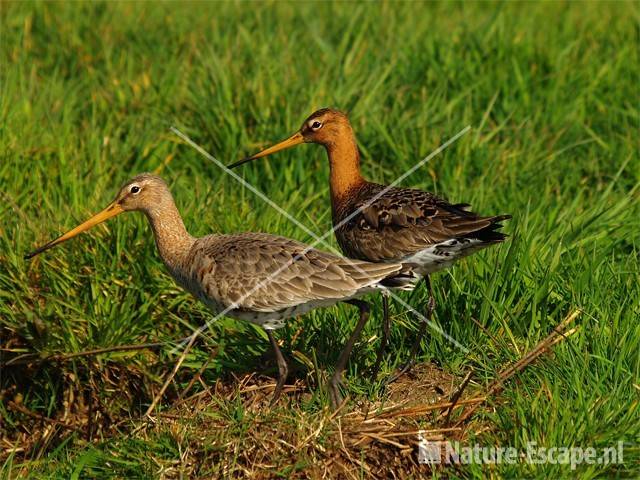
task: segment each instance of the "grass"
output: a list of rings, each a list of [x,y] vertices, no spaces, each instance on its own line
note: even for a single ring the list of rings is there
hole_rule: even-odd
[[[421,361],[434,362],[453,383],[472,368],[477,388],[487,385],[507,363],[518,359],[573,310],[581,309],[578,332],[509,383],[492,408],[479,411],[471,432],[482,445],[606,446],[625,441],[623,465],[497,465],[489,471],[495,477],[637,477],[640,473],[640,323],[640,186],[637,5],[630,3],[423,4],[129,3],[5,3],[1,4],[0,191],[0,335],[3,359],[30,352],[42,356],[127,344],[167,342],[164,348],[2,368],[0,380],[1,468],[3,476],[91,478],[120,477],[347,475],[366,476],[387,470],[419,476],[420,470],[401,470],[417,453],[398,458],[396,447],[373,442],[361,447],[347,470],[322,470],[320,465],[342,452],[321,384],[357,317],[350,306],[312,312],[278,333],[289,352],[301,392],[289,393],[291,406],[254,408],[246,381],[259,388],[274,371],[265,335],[254,327],[227,319],[215,323],[186,361],[162,406],[154,426],[139,418],[177,359],[170,345],[210,318],[208,311],[173,283],[158,257],[144,217],[127,214],[28,263],[22,255],[104,207],[125,179],[161,166],[191,233],[266,231],[310,242],[311,238],[168,132],[175,124],[226,164],[290,134],[313,109],[331,105],[349,111],[362,150],[366,177],[389,183],[468,124],[473,130],[402,182],[471,204],[481,213],[511,213],[508,243],[476,255],[434,278],[437,324],[470,350],[465,354],[434,333],[422,346]],[[243,176],[317,233],[330,228],[326,158],[319,146],[301,146],[241,170]],[[371,298],[375,315],[354,351],[348,377],[352,409],[389,400],[382,386],[359,375],[373,362],[379,331],[379,298]],[[391,344],[382,372],[387,375],[407,356],[415,322],[395,304]],[[215,348],[218,352],[191,393],[216,385],[215,396],[201,395],[176,411],[170,405]],[[485,475],[487,466],[472,465],[433,471],[434,476],[473,478]],[[78,432],[36,420],[15,407],[82,427]],[[96,422],[90,442],[84,435],[90,408]],[[422,289],[410,299],[418,308],[426,303]],[[413,425],[427,425],[434,419],[425,415]]]

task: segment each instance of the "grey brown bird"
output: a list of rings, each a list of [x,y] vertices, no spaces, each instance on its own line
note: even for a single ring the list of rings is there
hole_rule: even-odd
[[[370,182],[362,177],[360,167],[360,155],[354,132],[347,116],[338,110],[325,108],[315,112],[304,121],[299,131],[284,141],[228,166],[231,168],[302,143],[315,143],[324,146],[327,153],[330,167],[329,181],[333,224],[337,240],[344,254],[351,258],[374,262],[407,263],[415,265],[415,271],[423,277],[429,292],[429,300],[425,319],[429,319],[435,306],[429,275],[450,266],[456,261],[477,251],[503,241],[507,236],[498,231],[502,226],[499,222],[509,219],[511,215],[481,216],[468,210],[469,205],[462,203],[453,204],[428,192],[416,189],[391,187]],[[384,322],[383,335],[374,370],[376,376],[389,334],[388,299],[383,296]],[[400,375],[411,367],[426,329],[426,320],[421,326],[408,361],[400,370]]]
[[[288,373],[287,364],[273,335],[273,330],[282,327],[287,319],[319,307],[327,307],[340,302],[347,302],[359,308],[360,318],[355,329],[340,354],[329,387],[330,398],[335,408],[341,400],[339,387],[349,355],[367,320],[369,313],[369,305],[358,298],[365,294],[388,287],[408,286],[416,280],[408,269],[399,264],[380,264],[351,260],[313,248],[296,240],[263,233],[216,234],[198,238],[191,236],[187,231],[167,185],[160,177],[150,174],[141,174],[125,183],[109,206],[85,222],[29,254],[24,258],[30,258],[72,238],[98,224],[123,212],[140,211],[145,214],[151,226],[160,256],[176,282],[204,303],[216,314],[223,313],[234,318],[251,322],[264,328],[274,350],[278,366],[278,378],[272,402],[276,401],[280,395]]]

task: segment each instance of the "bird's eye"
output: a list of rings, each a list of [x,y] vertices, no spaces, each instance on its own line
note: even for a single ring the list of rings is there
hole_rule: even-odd
[[[310,128],[315,131],[315,130],[319,130],[322,126],[322,124],[320,121],[316,120],[310,123]]]
[[[140,189],[140,187],[136,185],[135,185],[130,188],[130,192],[133,194],[135,194],[139,193]]]

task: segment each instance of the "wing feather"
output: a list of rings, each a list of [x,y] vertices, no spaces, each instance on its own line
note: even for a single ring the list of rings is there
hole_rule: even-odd
[[[490,244],[504,239],[505,235],[495,231],[502,226],[498,222],[511,217],[506,215],[483,217],[467,210],[468,204],[452,204],[430,193],[415,189],[391,188],[371,183],[365,183],[343,207],[338,206],[334,219],[336,224],[351,216],[350,220],[337,229],[336,234],[339,243],[345,255],[354,258],[366,259],[373,262],[398,261],[426,248],[448,240],[460,238],[478,238]]]
[[[396,264],[375,264],[359,261],[352,261],[340,256],[310,248],[306,245],[291,239],[266,234],[247,233],[234,235],[216,235],[199,239],[192,249],[189,261],[191,276],[188,280],[197,293],[204,293],[225,308],[235,304],[238,308],[252,311],[267,312],[277,311],[309,302],[332,300],[339,301],[377,284],[401,270],[403,266]]]

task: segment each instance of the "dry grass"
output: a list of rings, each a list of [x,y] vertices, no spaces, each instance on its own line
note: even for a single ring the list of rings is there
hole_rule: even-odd
[[[138,423],[133,432],[146,440],[164,434],[171,436],[184,453],[179,464],[172,461],[158,466],[164,478],[192,477],[216,473],[236,477],[264,478],[279,474],[300,478],[358,478],[362,475],[403,477],[428,471],[426,467],[417,463],[416,451],[419,431],[427,440],[464,439],[467,428],[447,426],[442,414],[459,381],[433,365],[421,364],[407,377],[389,387],[388,399],[383,403],[363,400],[346,402],[336,413],[326,409],[312,413],[298,407],[308,401],[310,395],[302,381],[298,381],[286,388],[284,401],[272,409],[268,406],[275,383],[272,379],[250,374],[231,382],[218,382],[209,389],[196,394],[150,419]],[[239,427],[226,406],[234,403],[238,411],[242,411],[242,435],[226,435]],[[409,399],[406,391],[414,392]]]
[[[460,379],[431,364],[419,364],[409,373],[388,386],[384,400],[347,399],[334,413],[326,408],[314,411],[302,407],[310,401],[311,394],[301,379],[287,386],[279,405],[271,409],[269,403],[275,384],[272,379],[254,374],[217,381],[209,387],[197,372],[184,390],[174,392],[166,401],[164,410],[152,416],[139,412],[137,419],[132,419],[134,406],[144,404],[139,395],[146,391],[146,401],[158,397],[159,380],[151,381],[140,372],[122,370],[90,361],[90,371],[100,371],[100,379],[89,372],[90,381],[81,387],[74,376],[68,374],[63,404],[49,417],[32,412],[21,403],[21,394],[15,383],[13,391],[4,391],[1,395],[14,397],[6,402],[10,409],[24,417],[18,428],[7,429],[1,440],[4,456],[11,454],[33,460],[72,433],[83,435],[87,441],[102,440],[116,434],[150,442],[152,437],[167,436],[178,446],[181,458],[168,460],[154,457],[158,474],[164,478],[192,477],[215,474],[236,477],[262,478],[277,475],[304,478],[359,478],[365,476],[403,478],[429,473],[430,466],[418,464],[416,455],[419,439],[447,442],[476,436],[492,428],[488,423],[473,420],[479,409],[492,409],[499,404],[499,398],[489,398],[499,393],[504,383],[557,343],[577,330],[565,330],[580,314],[576,309],[547,337],[515,363],[504,368],[495,381],[485,388],[478,385],[468,388],[473,372]],[[113,415],[113,405],[107,408],[97,393],[100,389],[113,394],[112,400],[123,404],[119,418]],[[21,366],[26,386],[31,365]],[[198,392],[187,395],[197,383],[203,388]]]

